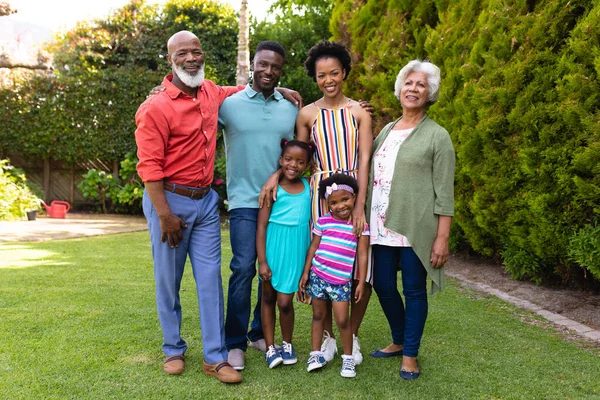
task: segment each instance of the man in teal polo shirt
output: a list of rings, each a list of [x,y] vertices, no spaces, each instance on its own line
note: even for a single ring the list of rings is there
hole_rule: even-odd
[[[219,111],[219,123],[224,129],[226,156],[228,206],[230,214],[230,237],[233,255],[230,267],[232,272],[229,282],[227,311],[225,329],[225,340],[229,353],[228,362],[237,370],[244,370],[244,355],[250,340],[253,347],[266,351],[261,323],[260,308],[261,286],[259,281],[258,298],[250,331],[247,332],[250,317],[252,282],[256,272],[256,235],[259,194],[262,186],[277,168],[281,150],[280,145],[281,138],[292,139],[298,108],[275,90],[281,76],[286,52],[278,42],[266,41],[258,44],[253,62],[253,80],[244,90],[227,98],[222,104]]]

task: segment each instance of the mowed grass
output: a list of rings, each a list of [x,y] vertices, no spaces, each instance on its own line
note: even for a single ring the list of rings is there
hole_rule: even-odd
[[[422,371],[421,379],[409,383],[398,378],[400,358],[375,360],[367,353],[390,343],[389,327],[374,294],[360,333],[365,362],[358,367],[356,379],[344,379],[339,374],[341,363],[339,356],[322,371],[309,374],[304,367],[310,348],[310,307],[297,302],[295,343],[299,357],[299,364],[268,370],[261,352],[248,349],[242,385],[228,386],[202,374],[202,347],[194,282],[189,267],[186,271],[181,292],[183,307],[183,335],[189,346],[185,373],[180,376],[168,376],[162,372],[161,335],[155,305],[151,252],[147,232],[140,232],[99,237],[39,243],[0,244],[0,399],[108,399],[266,398],[473,399],[600,399],[600,352],[576,342],[567,342],[546,323],[532,314],[518,310],[494,298],[477,295],[450,282],[448,290],[430,298],[430,311],[419,359]],[[231,253],[227,232],[223,231],[223,280],[226,293]]]

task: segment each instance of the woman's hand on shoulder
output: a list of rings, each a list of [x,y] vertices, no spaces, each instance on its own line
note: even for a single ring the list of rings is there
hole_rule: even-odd
[[[353,104],[354,104],[367,114],[368,114],[370,118],[374,117],[375,109],[372,104],[368,101],[363,100],[359,100],[357,101],[353,100]]]

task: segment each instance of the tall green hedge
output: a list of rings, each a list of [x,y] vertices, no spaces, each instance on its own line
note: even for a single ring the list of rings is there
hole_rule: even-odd
[[[584,271],[585,264],[569,256],[569,247],[579,232],[586,232],[600,209],[600,92],[598,76],[600,69],[600,3],[591,0],[505,1],[478,1],[336,0],[331,25],[335,37],[351,46],[359,73],[352,75],[349,85],[355,96],[369,99],[380,112],[379,126],[402,113],[393,93],[393,83],[400,68],[413,58],[428,58],[442,69],[442,89],[439,101],[428,113],[451,133],[457,154],[456,193],[456,221],[471,247],[484,255],[501,255],[506,267],[515,278],[528,278],[537,281],[554,276],[565,278]]]
[[[61,33],[50,49],[54,58],[54,72],[45,76],[34,76],[13,88],[0,88],[0,153],[16,152],[28,157],[48,158],[73,163],[97,158],[116,161],[122,160],[128,152],[135,150],[135,112],[153,87],[160,84],[164,75],[171,72],[165,57],[167,39],[177,31],[186,29],[196,33],[202,41],[206,56],[206,76],[220,84],[234,84],[237,47],[237,19],[232,8],[211,0],[170,0],[161,8],[155,5],[146,5],[142,0],[133,0],[129,4],[113,12],[108,18],[80,24],[67,32]]]

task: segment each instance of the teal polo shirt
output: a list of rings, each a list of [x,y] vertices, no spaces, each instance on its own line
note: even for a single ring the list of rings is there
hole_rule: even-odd
[[[229,210],[237,208],[258,208],[258,196],[263,185],[273,172],[279,168],[279,159],[281,152],[280,142],[283,137],[291,141],[294,135],[295,122],[298,111],[297,107],[285,99],[277,90],[265,100],[262,92],[257,92],[248,84],[245,89],[225,99],[219,110],[219,126],[224,129],[224,138],[226,154],[226,177]]]

